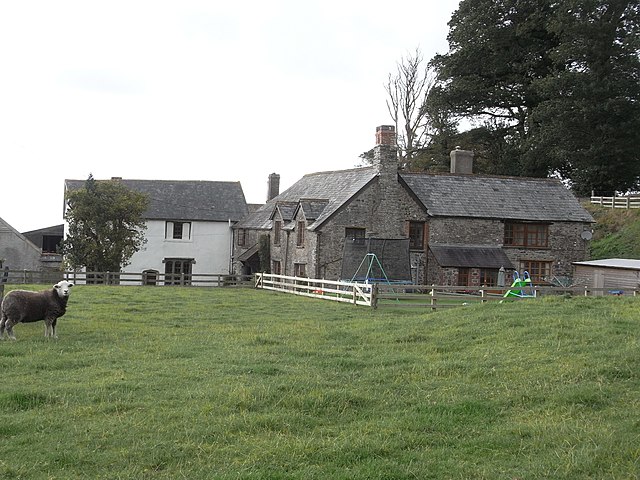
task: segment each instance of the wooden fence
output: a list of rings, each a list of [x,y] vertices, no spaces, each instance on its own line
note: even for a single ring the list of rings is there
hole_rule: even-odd
[[[373,308],[388,306],[438,309],[465,306],[473,304],[495,302],[503,303],[537,298],[542,296],[555,295],[582,296],[640,296],[640,290],[628,290],[604,288],[594,288],[587,286],[557,287],[493,287],[418,285],[400,287],[378,284],[374,290],[372,304]],[[508,292],[513,292],[511,296],[504,296]]]
[[[277,291],[309,297],[320,298],[328,300],[367,306],[372,306],[373,299],[372,294],[374,285],[359,283],[313,279],[287,276],[283,275],[257,273],[255,279],[255,287],[263,289]]]
[[[0,299],[6,284],[52,284],[64,279],[80,284],[97,285],[145,285],[150,286],[171,285],[175,286],[244,287],[252,287],[288,293],[297,295],[377,308],[392,307],[423,308],[434,310],[490,302],[509,302],[549,295],[590,296],[612,295],[617,296],[640,296],[640,290],[632,289],[593,288],[588,286],[554,287],[495,287],[416,285],[370,284],[314,279],[271,274],[241,275],[213,274],[202,274],[180,275],[157,274],[151,279],[148,273],[114,272],[43,272],[23,271],[11,271],[0,280]],[[522,296],[503,296],[508,290]]]
[[[609,295],[622,296],[639,296],[640,290],[615,290],[585,286],[563,287],[488,287],[466,286],[408,285],[378,284],[368,284],[323,280],[257,273],[255,287],[310,297],[374,307],[397,307],[439,309],[465,306],[473,304],[495,302],[510,302],[535,298],[546,295],[593,296]],[[512,296],[503,296],[508,292],[512,292]]]
[[[53,284],[64,279],[77,284],[98,285],[135,285],[158,286],[162,285],[171,286],[211,286],[215,287],[228,286],[253,286],[253,275],[205,274],[166,274],[154,272],[105,272],[53,271],[5,270],[0,280],[1,283],[18,284]]]
[[[632,209],[640,208],[640,196],[619,196],[609,197],[595,196],[591,196],[590,204],[595,204],[600,205],[607,208]]]

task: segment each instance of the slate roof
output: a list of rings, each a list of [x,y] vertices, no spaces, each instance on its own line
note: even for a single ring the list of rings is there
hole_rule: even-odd
[[[376,177],[377,171],[373,166],[348,170],[323,172],[308,174],[282,193],[271,200],[236,225],[240,228],[259,229],[271,229],[271,216],[276,202],[298,202],[302,199],[312,199],[326,201],[326,205],[308,228],[312,230],[319,226],[358,192]]]
[[[419,174],[401,173],[401,178],[423,204],[431,216],[443,216],[508,219],[517,220],[544,221],[593,222],[592,216],[582,207],[574,196],[559,180],[542,178],[507,177],[449,174]]]
[[[320,216],[321,216],[329,201],[327,200],[301,199],[299,203],[299,208],[301,208],[307,221],[311,221],[315,220]]]
[[[121,183],[128,188],[149,195],[149,206],[144,216],[146,219],[165,220],[222,221],[238,221],[248,214],[248,208],[240,182],[206,181],[148,180],[135,180],[121,179]],[[73,190],[84,188],[85,180],[65,180],[66,188]]]
[[[277,202],[273,210],[271,215],[271,219],[273,219],[276,211],[279,211],[282,218],[285,222],[291,221],[294,217],[295,211],[297,207],[297,202]]]
[[[487,246],[457,245],[436,245],[432,244],[429,247],[440,267],[497,268],[503,267],[506,269],[513,269],[514,267],[504,252],[500,247]]]

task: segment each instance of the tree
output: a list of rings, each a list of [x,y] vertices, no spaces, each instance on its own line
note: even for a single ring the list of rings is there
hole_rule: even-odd
[[[430,142],[435,134],[444,129],[456,128],[447,111],[432,107],[430,100],[430,93],[435,81],[435,72],[424,60],[420,49],[416,49],[415,53],[402,58],[397,64],[396,72],[389,75],[385,88],[388,95],[387,106],[390,115],[395,124],[400,162],[404,168],[414,170],[423,170],[428,160],[424,154],[424,149]]]
[[[270,239],[268,235],[261,235],[259,238],[259,254],[260,268],[261,272],[266,273],[270,273],[271,258],[270,251]]]
[[[117,180],[97,181],[90,174],[83,189],[68,191],[66,195],[67,208],[65,214],[65,219],[68,223],[68,233],[62,245],[65,261],[73,268],[86,268],[90,271],[103,272],[117,272],[129,263],[130,258],[146,243],[145,233],[146,224],[142,217],[148,206],[148,199],[146,195],[129,190]]]
[[[640,6],[637,2],[592,0],[565,0],[563,9],[558,12],[548,28],[560,39],[559,47],[551,53],[556,68],[553,74],[539,84],[543,100],[532,116],[532,152],[549,157],[564,177],[570,179],[577,193],[587,195],[594,191],[604,194],[637,189],[640,176],[640,43]]]
[[[625,190],[635,186],[640,172],[638,133],[639,129],[639,50],[638,3],[630,0],[463,0],[449,23],[449,53],[435,57],[431,63],[438,71],[438,82],[432,93],[455,114],[483,124],[496,147],[493,170],[508,168],[526,176],[545,176],[555,173],[572,182],[576,191],[583,192],[599,188]]]

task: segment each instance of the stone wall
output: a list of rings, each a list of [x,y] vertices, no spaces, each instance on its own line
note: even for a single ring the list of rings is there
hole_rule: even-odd
[[[588,258],[588,243],[579,236],[590,225],[574,222],[557,222],[549,225],[549,248],[526,248],[503,246],[504,241],[504,222],[499,220],[460,218],[435,218],[430,220],[429,239],[429,244],[468,245],[487,245],[502,246],[504,251],[516,270],[522,270],[523,261],[532,261],[551,262],[551,277],[569,277],[572,273],[572,262],[581,261]],[[452,274],[445,272],[438,268],[434,257],[430,254],[428,258],[429,271],[427,282],[431,283],[452,282]]]
[[[380,178],[371,184],[321,227],[317,233],[318,237],[317,264],[316,274],[318,278],[337,279],[340,275],[346,228],[364,228],[367,237],[382,238],[408,238],[407,222],[411,220],[416,221],[426,221],[426,214],[400,185],[395,177],[395,188]],[[411,262],[419,271],[419,267],[424,265],[424,252],[415,252],[411,253]],[[421,283],[423,279],[418,279],[417,283]]]

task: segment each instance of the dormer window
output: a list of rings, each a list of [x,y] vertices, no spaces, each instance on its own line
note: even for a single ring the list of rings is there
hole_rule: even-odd
[[[303,247],[304,245],[304,239],[305,235],[304,235],[306,223],[303,221],[298,221],[297,224],[297,246],[299,247]]]
[[[274,223],[274,245],[280,245],[281,238],[282,222],[277,220]]]

